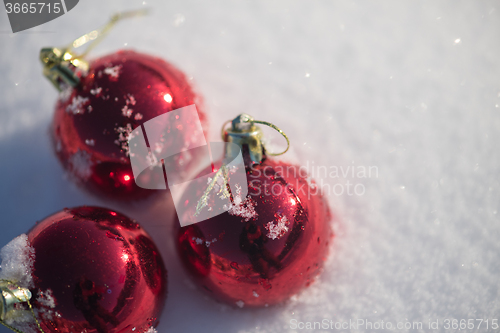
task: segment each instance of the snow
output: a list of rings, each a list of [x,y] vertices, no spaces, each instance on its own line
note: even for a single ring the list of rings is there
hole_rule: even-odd
[[[133,95],[129,94],[126,95],[128,96],[125,96],[126,103],[122,109],[122,115],[126,117],[130,118],[133,112],[133,109],[130,108],[129,105],[135,105],[136,103],[136,101]],[[138,115],[140,114],[136,114],[136,116]],[[138,118],[141,119],[142,117]]]
[[[108,75],[112,78],[114,79],[118,79],[119,77],[120,71],[122,66],[120,65],[119,65],[112,67],[108,67],[104,69],[104,73]]]
[[[0,185],[1,218],[0,247],[29,229],[35,222],[65,207],[87,204],[105,206],[124,212],[143,223],[159,247],[169,271],[169,295],[157,332],[308,332],[290,328],[291,319],[299,322],[329,320],[337,322],[361,319],[374,322],[439,321],[439,328],[420,332],[444,332],[443,321],[448,318],[493,320],[500,312],[499,292],[500,258],[500,148],[500,9],[497,1],[480,1],[338,1],[306,2],[274,0],[196,2],[191,0],[146,1],[150,16],[120,22],[90,54],[95,57],[126,47],[161,57],[181,68],[204,96],[204,108],[209,114],[210,141],[218,141],[222,124],[242,112],[277,125],[289,136],[292,148],[282,159],[296,158],[297,163],[342,167],[377,166],[378,177],[319,177],[315,182],[346,187],[347,181],[364,186],[364,195],[326,193],[335,218],[336,237],[322,276],[305,291],[283,306],[270,306],[261,310],[224,308],[187,283],[188,276],[176,256],[172,240],[173,206],[169,193],[163,193],[162,202],[147,208],[101,201],[85,193],[61,176],[63,172],[54,155],[47,132],[58,93],[41,73],[41,66],[36,60],[41,47],[68,45],[72,40],[104,24],[114,11],[141,8],[143,1],[130,0],[80,1],[72,11],[43,25],[24,32],[11,34],[5,11],[0,11],[0,102]],[[272,129],[262,128],[277,146],[274,152],[284,148],[283,138]],[[494,332],[482,326],[477,332]],[[0,326],[0,333],[10,332]]]
[[[126,101],[126,105],[130,105],[128,104],[134,105],[136,104],[136,100],[134,96],[131,94],[127,94],[127,96],[125,96]]]
[[[89,100],[89,98],[76,95],[78,96],[73,97],[72,102],[71,104],[66,107],[66,112],[71,112],[76,115],[77,114],[83,114],[84,110],[83,106],[87,104]]]
[[[51,289],[47,289],[46,291],[39,291],[39,296],[38,301],[42,306],[54,309],[56,305],[54,297]]]
[[[226,209],[228,213],[232,215],[241,217],[243,221],[247,222],[258,217],[257,211],[256,213],[255,208],[257,204],[250,195],[247,195],[243,201],[241,194],[241,186],[235,183],[236,189],[236,193],[235,193],[233,201],[228,204],[229,205],[224,205],[224,209]],[[218,178],[222,180],[222,177]]]
[[[94,146],[95,144],[95,140],[93,139],[87,139],[86,138],[85,143],[90,146]]]
[[[73,92],[73,87],[70,86],[65,84],[61,84],[62,89],[61,90],[59,94],[59,99],[64,102],[66,102],[71,96]]]
[[[126,117],[130,118],[133,112],[133,109],[129,109],[128,105],[125,105],[122,109],[122,115]]]
[[[283,216],[277,221],[275,225],[274,222],[268,222],[265,227],[266,230],[268,230],[267,237],[273,240],[276,239],[280,239],[289,229],[287,225],[289,224],[288,219],[285,217],[287,216]]]
[[[115,140],[115,144],[116,144],[121,147],[124,152],[125,152],[128,157],[129,153],[128,140],[132,132],[132,128],[130,123],[129,123],[124,127],[116,127],[115,132],[119,134],[119,136],[118,140]]]
[[[90,89],[90,93],[93,95],[98,95],[102,92],[102,88],[101,87],[97,87],[94,89]]]
[[[41,317],[42,318],[46,318],[52,321],[55,310],[54,312],[53,308],[54,309],[56,305],[56,301],[54,297],[51,289],[48,289],[44,291],[39,290],[38,292],[38,296],[37,300],[40,305],[41,306],[36,308],[37,312]],[[58,315],[57,311],[56,313],[56,317]]]
[[[34,248],[32,248],[28,240],[28,236],[25,234],[21,234],[0,249],[0,280],[6,280],[11,281],[25,288],[34,288],[33,279],[33,267],[35,256]]]

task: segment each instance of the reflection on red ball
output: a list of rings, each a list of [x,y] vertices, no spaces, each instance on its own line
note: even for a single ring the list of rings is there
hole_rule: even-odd
[[[298,167],[265,159],[264,161],[247,169],[248,197],[240,199],[241,205],[235,206],[222,214],[201,222],[181,228],[177,219],[176,230],[178,252],[185,266],[202,288],[216,299],[241,307],[255,307],[272,305],[286,300],[310,284],[320,271],[327,256],[330,242],[333,236],[330,223],[332,218],[328,205],[316,187],[298,173]],[[199,198],[207,185],[194,182],[189,186],[196,186]],[[190,210],[185,214],[194,214],[197,202],[190,202]],[[211,167],[199,174],[211,173]]]
[[[33,227],[28,234],[28,239],[35,252],[34,273],[33,306],[37,310],[42,329],[47,333],[92,332],[104,333],[127,332],[144,332],[158,324],[158,318],[166,300],[167,291],[166,270],[159,252],[149,235],[134,221],[119,213],[107,209],[94,207],[80,207],[64,210],[46,218]],[[46,306],[54,299],[55,307]]]
[[[91,192],[100,196],[120,201],[135,200],[144,198],[156,192],[146,189],[142,189],[135,184],[128,154],[127,137],[132,130],[149,120],[167,112],[196,103],[202,125],[206,127],[206,118],[199,100],[184,74],[172,65],[161,59],[132,51],[120,51],[113,54],[99,58],[90,63],[88,73],[81,74],[81,82],[77,87],[66,89],[60,94],[53,120],[52,131],[53,142],[58,158],[75,181]],[[191,139],[190,128],[186,128],[181,139],[185,142]],[[181,168],[188,169],[196,165],[198,161],[194,160]]]

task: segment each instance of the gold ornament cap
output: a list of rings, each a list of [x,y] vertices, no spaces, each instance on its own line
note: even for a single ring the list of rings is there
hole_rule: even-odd
[[[41,49],[39,58],[43,66],[43,73],[60,92],[64,86],[76,87],[80,83],[80,79],[76,72],[77,69],[84,72],[88,71],[88,62],[84,59],[89,52],[95,47],[116,23],[122,19],[148,14],[146,9],[118,13],[114,15],[106,25],[100,29],[94,30],[76,39],[68,46],[63,48],[47,47]],[[72,50],[76,48],[91,42],[83,53],[77,55]]]
[[[28,289],[24,288],[16,287],[13,289],[9,288],[9,283],[5,282],[0,282],[0,321],[3,321],[7,318],[12,315],[15,310],[14,308],[15,304],[20,303],[27,302],[31,299],[32,295]]]
[[[248,152],[250,160],[253,164],[262,162],[266,155],[275,156],[282,155],[288,151],[290,144],[288,137],[280,128],[268,122],[264,121],[256,120],[250,115],[243,113],[232,120],[225,123],[222,128],[222,139],[226,142],[230,142],[238,145],[226,145],[225,156],[236,156],[240,151],[233,151],[238,147],[244,152],[244,147],[248,147]],[[266,152],[266,149],[263,143],[263,134],[261,129],[255,124],[262,124],[272,128],[279,132],[287,141],[287,148],[282,153],[272,153]],[[231,128],[225,129],[226,125],[231,122]]]

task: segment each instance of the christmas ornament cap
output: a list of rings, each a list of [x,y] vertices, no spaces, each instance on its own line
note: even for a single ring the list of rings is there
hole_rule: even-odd
[[[247,150],[252,163],[260,163],[265,157],[265,155],[275,156],[284,154],[288,151],[290,144],[287,135],[280,129],[276,126],[268,122],[256,120],[251,116],[243,113],[239,115],[231,121],[228,121],[222,126],[222,139],[226,142],[235,143],[243,151]],[[267,153],[262,141],[263,137],[262,130],[254,124],[262,124],[272,128],[279,132],[287,141],[287,148],[282,153]],[[235,151],[235,145],[226,145],[226,156],[231,156],[235,157],[239,151]],[[225,129],[226,125],[231,122],[231,126],[229,129]]]
[[[72,87],[76,87],[80,82],[80,78],[71,70],[71,66],[84,70],[88,70],[88,63],[72,54],[69,49],[52,48],[48,47],[41,49],[39,58],[43,65],[43,73],[52,83],[58,90],[62,90],[61,85],[63,83]]]
[[[43,67],[43,73],[59,91],[63,91],[64,85],[75,87],[80,83],[80,77],[73,69],[77,69],[84,72],[88,71],[89,65],[84,58],[89,51],[97,45],[108,32],[118,21],[122,19],[146,14],[148,10],[136,10],[134,11],[123,12],[115,14],[105,26],[100,29],[94,30],[74,40],[71,45],[63,48],[47,47],[41,49],[39,57]],[[74,54],[71,48],[77,48],[91,41],[85,52],[79,55]]]
[[[31,292],[28,289],[19,287],[13,289],[9,288],[9,283],[5,281],[0,281],[0,321],[3,321],[11,315],[14,311],[14,307],[16,303],[21,303],[26,302],[30,300],[32,296]]]

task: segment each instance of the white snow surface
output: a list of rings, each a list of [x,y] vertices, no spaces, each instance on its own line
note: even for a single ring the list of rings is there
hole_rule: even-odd
[[[26,234],[21,234],[0,249],[0,279],[15,283],[20,286],[26,288],[34,288],[33,279],[33,266],[35,258],[35,252],[33,247],[31,247]]]
[[[290,323],[329,320],[342,323],[351,320],[392,323],[423,322],[423,329],[368,330],[363,326],[343,331],[364,332],[445,332],[445,319],[489,319],[490,327],[481,326],[476,332],[494,332],[490,322],[500,317],[500,148],[500,6],[498,1],[308,1],[276,1],[108,0],[85,0],[63,16],[24,32],[12,34],[5,11],[0,9],[0,225],[0,247],[27,230],[39,220],[63,208],[87,204],[105,206],[121,211],[141,222],[158,244],[169,272],[169,295],[157,332],[312,332],[295,328]],[[103,25],[115,11],[150,7],[150,16],[121,22],[90,55],[95,58],[127,47],[164,58],[184,71],[204,98],[204,108],[210,117],[210,140],[217,141],[222,123],[242,112],[280,126],[290,138],[292,150],[283,157],[315,168],[317,186],[323,185],[335,219],[336,235],[323,274],[308,289],[285,304],[256,310],[220,305],[194,287],[177,258],[172,241],[173,206],[170,194],[165,191],[163,201],[150,207],[103,202],[81,191],[68,180],[54,155],[47,132],[58,93],[43,76],[37,53],[42,47],[67,45],[74,39]],[[332,177],[320,171],[332,167],[377,168],[371,177]],[[283,139],[272,129],[263,128],[273,147],[283,148]],[[439,329],[428,329],[428,322],[439,320]],[[0,333],[10,332],[0,326]]]

